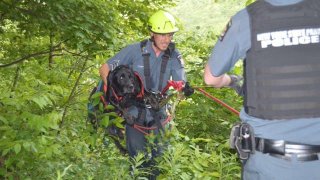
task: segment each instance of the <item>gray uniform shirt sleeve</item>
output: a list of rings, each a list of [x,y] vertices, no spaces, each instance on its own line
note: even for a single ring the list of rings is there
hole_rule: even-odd
[[[133,57],[136,53],[141,51],[139,49],[135,49],[138,47],[133,44],[134,45],[129,45],[122,49],[114,56],[107,61],[108,67],[109,65],[110,70],[112,70],[116,67],[120,65],[132,65]]]
[[[247,10],[243,9],[243,10],[239,11],[236,15],[232,17],[231,21],[231,25],[227,31],[223,39],[218,41],[212,51],[208,63],[211,72],[213,76],[219,76],[231,70],[239,59],[245,59],[246,53],[251,47],[249,17]]]

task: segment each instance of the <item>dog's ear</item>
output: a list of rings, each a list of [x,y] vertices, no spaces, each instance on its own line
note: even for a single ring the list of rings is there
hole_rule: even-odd
[[[113,75],[112,71],[109,71],[107,78],[107,82],[109,86]]]
[[[121,75],[120,71],[116,71],[116,73],[115,71],[111,81],[112,84],[111,85],[114,90],[118,96],[124,96],[123,87],[122,88],[120,82],[119,84],[120,75],[121,77],[120,73]]]
[[[139,78],[135,73],[134,75],[134,91],[135,95],[138,95],[141,91],[141,84],[139,83],[141,83]]]
[[[112,85],[111,86],[115,83],[116,83],[117,79],[117,74],[119,71],[123,66],[124,65],[120,65],[116,67],[112,70],[110,71],[109,72],[109,73],[107,77],[107,81],[108,85]]]

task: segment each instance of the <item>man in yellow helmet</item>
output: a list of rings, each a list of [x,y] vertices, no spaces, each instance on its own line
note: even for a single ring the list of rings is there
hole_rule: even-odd
[[[174,17],[166,11],[160,10],[151,16],[148,22],[148,27],[150,31],[151,38],[140,42],[129,45],[123,49],[100,67],[100,75],[105,84],[107,84],[107,78],[109,71],[120,65],[127,65],[140,75],[146,91],[158,92],[162,92],[169,80],[182,81],[186,82],[186,77],[184,67],[184,63],[179,52],[177,50],[172,42],[174,33],[178,31]],[[126,124],[126,144],[130,157],[135,157],[139,152],[145,153],[147,158],[147,149],[151,143],[148,143],[145,136],[150,133],[158,134],[163,128],[158,126],[164,125],[168,120],[168,116],[165,107],[163,107],[155,113],[152,109],[148,108],[140,109],[142,108],[131,108],[127,111],[135,118],[136,123],[147,128],[138,129],[131,125]],[[150,167],[152,163],[152,159],[156,156],[160,154],[161,149],[158,144],[157,147],[152,149],[152,158],[145,163],[142,167]],[[184,91],[186,96],[191,95],[193,92],[191,88],[186,84]],[[159,172],[153,172],[151,179],[155,178]],[[147,127],[158,127],[151,130]]]

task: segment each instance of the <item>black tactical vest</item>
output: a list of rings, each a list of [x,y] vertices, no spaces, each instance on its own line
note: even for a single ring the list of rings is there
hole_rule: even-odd
[[[306,0],[296,4],[285,6],[274,6],[262,0],[259,0],[247,7],[250,19],[251,31],[251,48],[247,53],[244,67],[245,85],[244,83],[245,91],[244,106],[247,113],[254,117],[271,120],[278,119],[290,119],[320,117],[320,0]]]

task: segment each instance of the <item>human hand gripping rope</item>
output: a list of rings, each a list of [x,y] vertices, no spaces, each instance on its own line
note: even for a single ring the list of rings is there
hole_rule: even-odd
[[[183,81],[168,81],[167,85],[162,92],[163,95],[170,87],[173,87],[176,91],[181,91],[185,94],[183,95],[187,96],[187,97],[193,94],[195,89],[196,90],[199,91],[207,97],[225,107],[230,111],[236,115],[239,115],[239,111],[238,111],[221,100],[215,97],[199,87],[193,87],[189,85],[189,82],[184,83]],[[243,92],[242,87],[240,83],[243,79],[241,76],[231,75],[231,77],[232,83],[228,86],[231,88],[235,90],[239,95],[243,95]],[[170,98],[172,97],[167,97]]]

